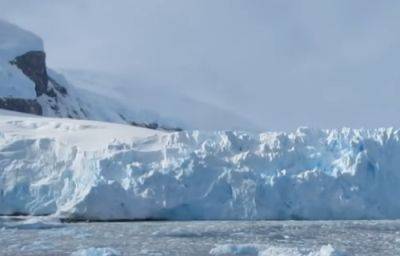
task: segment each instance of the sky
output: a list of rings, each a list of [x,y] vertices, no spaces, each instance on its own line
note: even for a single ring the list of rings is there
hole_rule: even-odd
[[[292,130],[299,126],[308,126],[317,128],[360,127],[370,128],[388,126],[400,127],[400,73],[397,69],[400,65],[400,2],[395,0],[370,1],[352,0],[302,0],[296,1],[278,0],[114,0],[0,0],[0,17],[36,33],[44,39],[49,65],[56,68],[100,71],[116,74],[151,87],[157,87],[178,92],[230,111],[252,122],[261,130]],[[124,91],[129,94],[129,83]]]

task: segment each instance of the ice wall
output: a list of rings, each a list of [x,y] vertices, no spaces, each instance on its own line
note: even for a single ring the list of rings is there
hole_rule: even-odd
[[[0,125],[0,214],[53,214],[67,218],[108,220],[113,219],[369,219],[400,218],[400,131],[392,129],[360,130],[343,129],[339,130],[315,130],[301,128],[292,133],[274,133],[252,134],[237,132],[217,132],[213,133],[193,132],[143,134],[133,139],[118,137],[114,125],[109,124],[105,127],[96,122],[63,120],[38,118],[27,121],[20,116],[20,120],[3,120]],[[138,128],[119,126],[119,129],[126,129],[126,134],[138,134]],[[98,138],[93,135],[97,130]]]

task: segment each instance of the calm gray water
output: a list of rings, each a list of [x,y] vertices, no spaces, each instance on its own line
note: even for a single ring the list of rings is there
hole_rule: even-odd
[[[208,221],[206,222],[137,222],[115,223],[75,223],[52,227],[52,226],[3,226],[0,230],[0,255],[69,255],[76,250],[94,247],[112,247],[123,255],[209,255],[210,251],[218,245],[233,244],[237,245],[250,244],[267,248],[271,247],[282,248],[293,248],[305,253],[310,251],[317,250],[328,243],[337,249],[344,250],[350,255],[377,255],[381,256],[400,255],[400,221],[333,221],[329,222],[301,221],[259,221],[255,222],[243,221]],[[275,255],[291,255],[287,252]]]

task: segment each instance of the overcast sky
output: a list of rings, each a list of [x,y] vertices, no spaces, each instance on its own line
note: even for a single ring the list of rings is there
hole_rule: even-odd
[[[101,70],[132,77],[135,81],[142,81],[150,86],[161,86],[188,94],[230,110],[249,119],[265,130],[289,130],[301,125],[324,128],[345,126],[354,127],[400,126],[400,0],[369,1],[361,0],[292,1],[286,0],[141,0],[0,0],[0,16],[40,35],[44,39],[50,67]]]

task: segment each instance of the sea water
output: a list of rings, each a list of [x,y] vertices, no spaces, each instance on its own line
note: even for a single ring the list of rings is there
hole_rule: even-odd
[[[277,255],[358,255],[362,256],[375,255],[400,255],[400,221],[198,221],[176,222],[121,222],[73,223],[51,224],[44,221],[35,222],[7,219],[3,219],[0,228],[0,255],[36,255],[40,256],[51,255],[106,255],[153,255]]]

